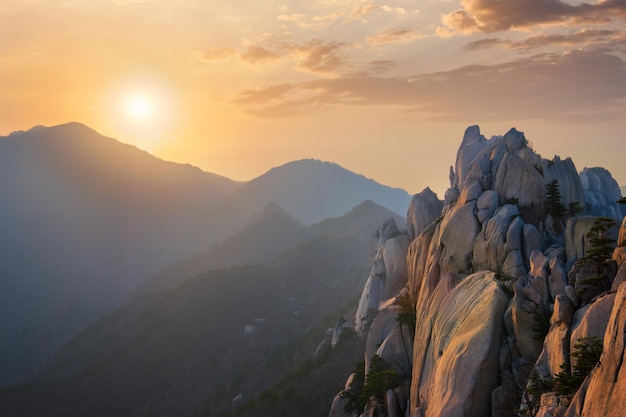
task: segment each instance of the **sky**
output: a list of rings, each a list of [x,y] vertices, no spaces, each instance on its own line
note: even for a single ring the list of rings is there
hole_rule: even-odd
[[[513,126],[524,132],[536,151],[546,158],[571,156],[577,168],[605,166],[622,186],[626,181],[626,0],[591,2],[548,0],[313,0],[1,0],[0,11],[0,136],[37,125],[51,126],[72,121],[82,122],[103,134],[140,147],[164,159],[196,165],[205,170],[240,180],[248,180],[274,167],[296,159],[311,158],[332,161],[382,183],[416,193],[429,186],[441,196],[449,185],[447,176],[466,127],[477,124],[485,136],[502,135]]]

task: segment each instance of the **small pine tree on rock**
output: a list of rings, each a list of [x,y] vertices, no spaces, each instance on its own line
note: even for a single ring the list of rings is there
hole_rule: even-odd
[[[557,179],[553,179],[550,183],[546,184],[546,198],[544,206],[546,213],[556,219],[562,219],[567,212],[567,210],[562,201],[562,197],[560,191],[559,184]]]
[[[609,261],[613,253],[615,240],[606,235],[608,231],[615,223],[614,219],[603,217],[597,217],[591,229],[585,235],[589,240],[591,247],[586,254],[577,261],[577,265],[593,267],[598,274],[586,278],[576,283],[577,290],[582,294],[593,289],[602,291],[610,288],[610,281],[609,276],[610,266]]]

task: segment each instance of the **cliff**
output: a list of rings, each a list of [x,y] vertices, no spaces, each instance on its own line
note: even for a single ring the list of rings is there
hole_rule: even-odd
[[[407,214],[407,226],[404,234],[394,225],[382,224],[372,270],[361,297],[356,319],[356,331],[367,332],[363,376],[353,374],[335,400],[329,415],[438,417],[451,416],[618,416],[626,404],[623,387],[626,383],[626,372],[623,368],[626,322],[624,313],[626,290],[626,220],[622,221],[615,198],[617,184],[603,168],[586,169],[579,175],[571,158],[545,160],[531,148],[523,133],[512,129],[504,135],[485,139],[477,126],[467,128],[450,174],[450,186],[442,203],[428,189],[413,198]],[[373,358],[382,358],[395,378],[382,378],[383,373],[372,367]],[[365,399],[356,395],[361,390],[374,393]]]

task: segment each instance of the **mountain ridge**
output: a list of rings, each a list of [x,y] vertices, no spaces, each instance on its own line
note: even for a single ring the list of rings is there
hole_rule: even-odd
[[[245,226],[251,214],[263,209],[279,186],[274,186],[266,179],[258,180],[272,192],[254,184],[252,198],[237,192],[244,184],[190,165],[162,160],[136,147],[102,135],[83,124],[72,122],[50,127],[39,126],[0,138],[0,256],[0,313],[4,319],[0,323],[0,339],[7,341],[0,346],[0,386],[20,381],[48,359],[65,340],[85,325],[124,300],[126,295],[146,278],[176,261],[236,234]],[[301,188],[292,200],[276,201],[296,218],[310,219],[309,213],[338,217],[371,195],[357,195],[341,207],[335,206],[323,183],[313,181],[303,188],[294,183],[307,175],[286,176],[292,188]],[[334,189],[350,189],[350,183],[342,179],[359,176],[335,165],[333,169],[343,175],[333,181]],[[277,166],[272,175],[285,171]]]

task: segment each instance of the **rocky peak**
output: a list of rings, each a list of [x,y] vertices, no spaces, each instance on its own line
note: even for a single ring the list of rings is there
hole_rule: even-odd
[[[621,415],[624,403],[622,392],[614,388],[626,384],[626,374],[623,369],[624,302],[626,271],[626,219],[622,226],[613,258],[598,266],[578,266],[577,260],[586,255],[592,246],[586,234],[593,226],[597,215],[618,216],[611,203],[619,198],[619,189],[607,170],[587,169],[579,176],[571,158],[546,160],[531,148],[523,133],[513,128],[504,135],[485,139],[478,126],[471,126],[465,131],[450,178],[451,185],[443,205],[428,188],[414,196],[407,214],[408,245],[405,270],[399,264],[400,255],[392,259],[393,268],[407,274],[405,286],[394,285],[398,292],[381,294],[390,263],[380,255],[376,259],[359,305],[361,314],[369,308],[373,316],[366,349],[366,363],[372,354],[383,355],[401,376],[410,368],[410,403],[404,415],[433,417],[456,416],[471,417],[516,415],[527,411],[536,416],[606,415],[593,412],[579,414],[574,410],[592,410],[595,404],[610,415]],[[604,338],[605,352],[602,360],[568,406],[569,400],[561,394],[542,392],[529,394],[531,370],[547,381],[553,380],[557,372],[571,368],[578,339],[591,335]],[[408,365],[401,355],[407,351],[401,338],[403,328],[392,319],[398,316],[399,300],[408,296],[415,304],[416,322],[413,331],[412,357]],[[554,180],[558,182],[560,203],[571,211],[562,214],[546,212],[547,186]],[[593,279],[585,268],[606,274],[605,289],[612,288],[610,292],[585,294],[588,279]],[[585,206],[592,216],[572,216],[574,205]],[[388,405],[389,415],[397,415],[394,406],[392,400]],[[609,363],[604,370],[604,357]]]
[[[585,208],[588,214],[592,215],[609,217],[619,221],[622,218],[619,206],[616,202],[621,196],[621,191],[619,186],[608,170],[600,167],[584,168],[580,173],[580,180],[582,184],[585,202]]]

